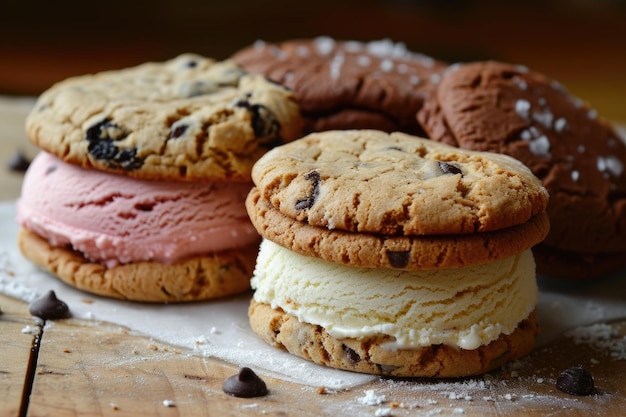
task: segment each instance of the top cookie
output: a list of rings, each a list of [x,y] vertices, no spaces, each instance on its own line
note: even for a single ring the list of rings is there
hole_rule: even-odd
[[[436,85],[446,64],[427,56],[408,51],[404,45],[386,40],[368,42],[340,41],[325,36],[312,39],[301,39],[275,43],[268,43],[260,41],[234,54],[232,58],[250,72],[263,74],[275,81],[291,88],[298,95],[305,122],[305,132],[339,129],[376,129],[386,131],[402,131],[408,133],[420,133],[421,129],[414,117],[422,105],[424,94]]]
[[[26,123],[28,136],[36,145],[69,163],[146,179],[201,180],[225,179],[249,181],[251,167],[258,158],[269,149],[300,136],[302,125],[299,108],[292,92],[258,75],[249,75],[232,61],[220,62],[193,54],[184,54],[163,63],[147,63],[136,67],[71,78],[54,85],[40,96]]]
[[[317,132],[270,151],[254,165],[252,176],[261,198],[286,217],[317,227],[347,231],[400,236],[444,235],[494,231],[522,224],[544,211],[548,200],[548,194],[536,177],[520,162],[504,155],[467,151],[401,133],[387,133],[371,130]]]
[[[550,202],[547,209],[551,222],[551,230],[543,244],[562,250],[584,253],[614,253],[626,251],[626,174],[623,169],[626,162],[626,147],[613,129],[579,99],[571,95],[558,83],[523,67],[497,62],[477,62],[453,66],[445,73],[436,91],[426,102],[418,117],[431,139],[472,150],[497,152],[510,155],[524,163],[539,177],[550,194]]]

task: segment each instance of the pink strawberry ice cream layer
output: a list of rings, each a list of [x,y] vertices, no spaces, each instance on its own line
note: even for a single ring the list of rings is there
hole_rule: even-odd
[[[92,261],[101,262],[110,267],[125,263],[149,260],[169,263],[196,255],[243,247],[260,239],[248,218],[243,202],[252,185],[245,183],[221,182],[194,183],[186,182],[137,180],[124,176],[89,170],[67,164],[43,151],[33,161],[25,175],[21,196],[17,203],[17,215],[20,225],[44,238],[54,246],[70,246]]]

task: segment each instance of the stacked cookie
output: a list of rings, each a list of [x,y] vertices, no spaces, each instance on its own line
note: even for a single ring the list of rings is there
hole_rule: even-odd
[[[19,246],[25,256],[72,286],[97,294],[132,300],[156,302],[190,301],[220,297],[248,290],[259,242],[258,235],[250,223],[243,203],[251,185],[251,168],[255,161],[269,149],[299,136],[301,131],[299,108],[291,91],[258,75],[249,75],[232,61],[219,61],[186,53],[167,62],[143,64],[137,67],[72,78],[53,86],[41,95],[27,121],[27,136],[43,150],[28,169],[17,206],[20,225]]]
[[[418,119],[431,139],[467,149],[507,154],[526,164],[550,192],[550,202],[547,209],[551,223],[551,231],[545,240],[534,249],[540,274],[569,279],[593,279],[626,267],[626,174],[626,147],[615,130],[581,100],[568,93],[563,86],[545,76],[522,67],[498,62],[476,62],[452,66],[443,76],[441,81],[418,114]]]
[[[231,58],[250,72],[263,74],[275,81],[291,88],[299,98],[305,124],[305,132],[339,129],[376,129],[389,132],[400,131],[413,134],[423,132],[414,115],[422,106],[424,97],[438,82],[447,65],[431,57],[410,51],[401,43],[396,43],[386,39],[367,42],[336,40],[329,37],[319,37],[310,39],[298,39],[275,43],[259,41],[235,53]]]
[[[383,375],[404,376],[454,377],[484,373],[532,350],[536,331],[534,312],[537,300],[534,259],[530,248],[543,239],[550,228],[545,210],[549,196],[539,181],[522,163],[504,155],[467,151],[401,133],[390,134],[372,130],[317,132],[268,152],[253,167],[254,186],[245,204],[255,227],[263,238],[252,282],[254,294],[249,310],[251,327],[265,342],[317,363],[336,368]]]

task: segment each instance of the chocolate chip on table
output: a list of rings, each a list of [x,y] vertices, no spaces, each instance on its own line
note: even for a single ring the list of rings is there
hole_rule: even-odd
[[[567,369],[558,376],[556,383],[558,389],[568,394],[582,396],[591,395],[594,391],[594,379],[590,372],[581,366],[576,366]]]
[[[25,155],[21,150],[17,150],[15,154],[10,158],[7,165],[10,171],[17,172],[25,172],[28,168],[31,162]]]
[[[29,311],[31,315],[44,319],[58,319],[70,317],[69,309],[66,303],[58,299],[54,291],[50,290],[43,296],[33,301],[29,306]]]
[[[458,167],[454,165],[444,162],[439,161],[439,166],[443,173],[446,174],[454,175],[459,174],[463,175],[461,169]]]
[[[239,373],[228,378],[225,381],[222,388],[225,393],[233,396],[247,398],[263,396],[267,395],[268,391],[266,384],[254,371],[247,367],[244,367],[240,369]]]

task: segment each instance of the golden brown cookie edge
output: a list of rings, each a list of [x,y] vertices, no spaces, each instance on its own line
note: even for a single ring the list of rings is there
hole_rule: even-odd
[[[107,297],[133,301],[160,303],[187,302],[214,299],[242,293],[250,289],[249,281],[254,268],[258,247],[257,243],[238,250],[232,250],[191,258],[170,264],[148,261],[124,264],[108,269],[102,264],[91,262],[75,251],[50,245],[47,241],[36,234],[24,228],[20,228],[18,235],[18,246],[23,255],[32,262],[74,288],[87,292]]]
[[[471,376],[485,373],[500,367],[510,361],[521,358],[531,352],[534,347],[537,332],[536,313],[532,312],[510,335],[501,334],[497,340],[473,350],[466,350],[445,345],[435,345],[418,349],[400,349],[391,351],[382,347],[383,343],[392,341],[389,336],[360,339],[353,338],[337,339],[332,337],[320,326],[300,322],[296,317],[286,313],[280,309],[274,309],[269,305],[252,300],[249,309],[249,321],[254,332],[267,344],[284,350],[294,355],[324,366],[356,372],[397,377],[420,377],[445,378]]]
[[[282,214],[269,203],[262,199],[259,191],[255,186],[246,199],[246,206],[253,225],[263,237],[302,255],[317,257],[326,261],[355,266],[396,268],[412,270],[459,267],[485,263],[516,255],[532,247],[545,237],[549,229],[548,215],[543,211],[524,224],[497,231],[463,235],[409,236],[390,236],[332,230],[314,226],[294,220]]]

